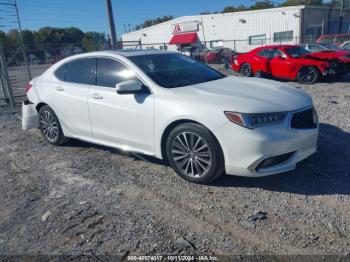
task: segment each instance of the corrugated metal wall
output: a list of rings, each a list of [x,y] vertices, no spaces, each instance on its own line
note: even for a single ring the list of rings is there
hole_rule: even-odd
[[[206,41],[209,48],[211,41],[223,41],[225,47],[229,47],[240,52],[246,52],[256,47],[256,45],[250,45],[248,40],[250,36],[261,35],[266,35],[266,42],[263,44],[278,44],[272,40],[275,32],[293,31],[293,40],[283,43],[294,43],[300,41],[301,15],[301,10],[305,7],[301,6],[278,8],[263,10],[241,12],[233,13],[183,17],[141,30],[122,35],[122,41],[137,41],[141,39],[144,48],[154,48],[159,49],[164,43],[168,43],[173,36],[172,25],[188,21],[198,21],[199,27],[198,36],[201,42]],[[167,50],[176,50],[178,46],[170,45]]]

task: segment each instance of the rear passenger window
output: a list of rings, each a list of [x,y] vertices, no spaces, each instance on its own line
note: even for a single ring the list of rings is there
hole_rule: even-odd
[[[258,53],[259,56],[267,58],[272,58],[274,54],[274,52],[275,51],[266,49],[264,50],[263,50],[259,52]]]
[[[63,81],[65,80],[66,64],[64,64],[55,71],[55,75],[59,80]]]
[[[66,68],[65,81],[68,82],[76,83],[81,84],[94,85],[95,83],[95,75],[96,59],[94,58],[85,58],[87,59],[83,59],[75,60],[66,64]]]
[[[110,59],[103,58],[99,58],[98,60],[97,71],[97,84],[98,86],[109,87],[113,88],[119,83],[128,80],[136,79],[136,76],[134,71],[129,69],[122,64],[114,60]]]

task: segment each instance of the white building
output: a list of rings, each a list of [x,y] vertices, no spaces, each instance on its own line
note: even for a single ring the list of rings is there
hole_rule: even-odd
[[[204,43],[208,47],[220,46],[229,47],[240,52],[246,52],[260,45],[284,43],[285,44],[299,43],[314,40],[323,33],[336,33],[338,28],[339,10],[322,7],[304,6],[287,7],[238,12],[233,13],[187,16],[182,17],[143,29],[128,33],[122,35],[122,41],[140,41],[143,49],[159,49],[178,50],[183,47]],[[344,25],[348,23],[348,19],[344,19],[343,27],[343,31],[347,32],[349,28]],[[130,42],[125,48],[135,48],[138,44]]]

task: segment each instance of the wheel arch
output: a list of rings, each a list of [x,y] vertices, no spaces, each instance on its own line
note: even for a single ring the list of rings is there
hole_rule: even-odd
[[[297,73],[301,72],[300,71],[309,67],[315,68],[321,75],[322,73],[322,72],[319,67],[320,66],[318,66],[314,64],[305,64],[307,65],[302,65],[299,69],[298,71],[297,69]]]
[[[197,124],[202,126],[207,129],[211,133],[218,144],[221,151],[222,156],[225,163],[225,155],[221,144],[219,140],[213,132],[205,125],[197,121],[189,119],[178,119],[168,124],[166,128],[164,129],[160,142],[160,151],[162,159],[163,159],[167,164],[168,160],[166,156],[166,142],[169,135],[172,130],[178,126],[182,124],[191,123]]]
[[[250,72],[254,75],[256,71],[255,68],[255,67],[252,62],[248,61],[244,60],[246,61],[240,63],[239,70],[240,73],[241,68],[244,64],[248,64],[250,67],[252,72]]]
[[[299,72],[300,72],[305,69],[309,67],[315,68],[318,72],[320,77],[324,74],[323,73],[321,69],[320,69],[318,65],[314,64],[305,64],[307,65],[303,65],[297,70],[295,72],[294,80],[296,81],[298,80],[298,76]]]
[[[46,105],[48,106],[48,104],[43,102],[41,102],[37,104],[36,107],[37,112],[39,112],[42,107]]]

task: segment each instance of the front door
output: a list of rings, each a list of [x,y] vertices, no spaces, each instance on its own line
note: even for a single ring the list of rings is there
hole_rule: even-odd
[[[106,58],[98,58],[97,67],[97,85],[89,89],[89,95],[88,99],[90,116],[92,125],[92,133],[95,140],[103,144],[112,144],[116,147],[126,150],[137,151],[147,154],[154,154],[154,109],[153,96],[147,87],[144,88],[144,92],[137,94],[118,94],[115,89],[116,84],[126,80],[137,79],[134,72],[117,60]]]
[[[273,57],[271,58],[269,62],[270,64],[272,75],[273,77],[280,78],[289,78],[290,76],[290,62],[286,55],[281,51],[276,49],[274,51]]]

